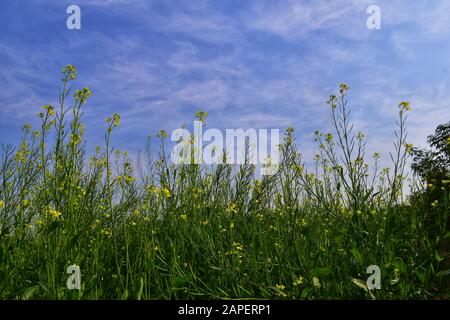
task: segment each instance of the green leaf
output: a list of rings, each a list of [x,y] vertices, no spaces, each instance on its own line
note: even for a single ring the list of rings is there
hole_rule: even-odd
[[[444,260],[444,257],[442,257],[437,253],[439,252],[435,252],[435,257],[436,261],[440,262]]]
[[[423,270],[421,271],[419,270],[420,268],[416,268],[414,271],[415,274],[421,283],[421,284],[425,284],[427,273],[425,269],[421,268]]]
[[[77,233],[76,235],[72,237],[70,241],[68,243],[66,249],[70,250],[71,249],[77,244],[80,237],[79,233],[78,235]]]
[[[39,292],[39,285],[38,285],[31,287],[27,289],[24,293],[21,298],[23,300],[29,300],[38,290]]]
[[[444,270],[437,273],[436,274],[437,277],[441,277],[450,275],[450,269],[446,269],[448,270]]]
[[[353,283],[360,288],[367,292],[369,291],[367,287],[366,282],[362,281],[364,280],[353,278],[352,280],[352,284]]]
[[[47,231],[48,233],[52,233],[53,232],[59,227],[61,223],[58,221],[54,221],[48,226]]]
[[[359,265],[363,264],[363,257],[362,255],[356,247],[353,247],[351,251],[352,254],[357,264]]]
[[[142,278],[140,278],[140,288],[137,295],[137,300],[141,300],[141,298],[143,290],[144,283]]]
[[[307,296],[308,296],[310,292],[310,288],[304,288],[301,293],[300,298],[303,299],[307,298]]]
[[[327,276],[332,273],[332,270],[330,268],[326,267],[319,267],[317,268],[316,268],[311,271],[311,275],[314,277],[323,277]]]
[[[185,279],[179,276],[173,276],[171,279],[171,286],[174,288],[180,288],[184,286],[186,282],[186,280]]]

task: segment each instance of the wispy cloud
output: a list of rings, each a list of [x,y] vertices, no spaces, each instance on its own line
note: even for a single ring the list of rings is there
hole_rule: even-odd
[[[210,114],[207,124],[221,128],[248,127],[296,127],[299,140],[306,153],[314,153],[311,143],[313,130],[331,131],[326,101],[329,94],[335,93],[340,82],[346,82],[351,86],[350,97],[353,118],[358,128],[365,130],[373,148],[385,153],[389,150],[395,124],[396,106],[401,100],[411,100],[415,110],[410,115],[410,140],[416,144],[423,144],[436,125],[450,119],[449,44],[445,39],[450,35],[450,22],[446,17],[450,4],[445,1],[396,2],[384,0],[377,1],[382,13],[382,30],[366,29],[367,7],[372,1],[295,1],[221,2],[201,0],[191,1],[151,1],[135,0],[77,1],[82,9],[82,31],[68,31],[65,27],[65,9],[70,1],[35,1],[27,10],[18,11],[15,4],[6,5],[2,16],[5,21],[5,32],[0,35],[0,81],[3,89],[0,93],[0,123],[20,125],[38,112],[36,108],[45,103],[56,103],[59,67],[71,62],[78,67],[80,78],[74,86],[91,86],[94,95],[86,110],[88,137],[96,143],[101,143],[104,118],[116,112],[122,114],[123,126],[115,133],[119,144],[134,149],[141,148],[147,134],[163,129],[170,130],[192,121],[194,112],[202,108]]]

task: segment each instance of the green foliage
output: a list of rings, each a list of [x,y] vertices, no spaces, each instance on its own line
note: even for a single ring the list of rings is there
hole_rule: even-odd
[[[433,179],[439,178],[444,179],[450,177],[450,122],[439,125],[436,129],[434,134],[429,136],[427,139],[431,149],[426,149],[414,148],[413,151],[414,157],[412,167],[413,169],[420,177],[429,182]]]
[[[46,105],[40,115],[42,123],[37,131],[26,125],[20,147],[4,146],[0,168],[0,299],[188,299],[211,298],[318,299],[395,299],[426,298],[445,293],[448,278],[438,240],[446,237],[445,229],[438,227],[437,238],[431,239],[424,225],[428,213],[419,206],[405,205],[402,194],[403,172],[407,155],[405,144],[405,116],[410,104],[402,102],[399,109],[399,126],[392,156],[392,170],[378,168],[378,154],[374,155],[374,166],[371,170],[366,162],[364,134],[353,132],[346,98],[349,87],[341,83],[338,96],[331,96],[329,102],[334,132],[316,134],[319,150],[312,168],[308,170],[297,148],[293,128],[286,129],[281,149],[281,165],[273,176],[256,177],[254,166],[248,163],[237,166],[223,164],[211,166],[171,164],[166,154],[166,131],[160,130],[161,145],[158,158],[154,156],[150,147],[136,159],[112,147],[111,140],[115,128],[121,124],[119,114],[106,120],[105,147],[98,147],[94,155],[87,158],[83,138],[82,114],[91,92],[88,88],[76,91],[73,103],[68,107],[69,82],[77,77],[76,69],[70,65],[63,69],[63,87],[58,108]],[[365,286],[366,268],[374,263],[382,269],[382,290],[369,290]],[[68,290],[66,268],[73,264],[81,266],[81,290]],[[432,208],[444,219],[448,216],[448,201],[444,200]],[[196,116],[205,126],[206,112],[198,112]]]

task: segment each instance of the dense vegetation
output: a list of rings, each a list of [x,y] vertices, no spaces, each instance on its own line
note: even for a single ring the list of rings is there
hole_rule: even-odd
[[[253,165],[172,165],[167,154],[167,132],[159,131],[160,149],[156,157],[149,146],[136,160],[112,147],[111,136],[121,120],[118,114],[107,120],[104,147],[98,147],[93,156],[87,157],[83,134],[82,111],[91,93],[89,89],[77,90],[72,98],[68,85],[77,75],[76,69],[69,64],[63,71],[63,84],[58,107],[45,106],[39,116],[43,124],[36,130],[26,125],[20,147],[3,146],[0,170],[0,297],[4,299],[186,299],[209,298],[333,299],[393,299],[430,298],[448,293],[449,268],[444,244],[450,235],[446,225],[449,215],[449,180],[434,181],[440,191],[430,204],[426,195],[433,182],[423,187],[420,179],[409,181],[410,189],[405,192],[407,160],[414,147],[406,143],[406,120],[410,105],[406,102],[400,103],[391,169],[379,167],[380,154],[374,154],[369,167],[364,135],[353,131],[347,101],[348,87],[342,83],[337,95],[328,100],[333,131],[329,133],[316,132],[318,153],[311,166],[307,165],[296,147],[294,129],[287,128],[280,146],[281,162],[275,175],[259,177]],[[67,267],[74,264],[81,266],[81,290],[67,290]],[[381,269],[381,290],[368,290],[366,285],[368,265],[378,265]],[[207,116],[202,112],[196,115],[206,126]],[[407,194],[415,194],[410,202]]]

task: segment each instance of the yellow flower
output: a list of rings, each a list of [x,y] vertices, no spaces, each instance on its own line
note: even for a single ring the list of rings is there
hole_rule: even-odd
[[[119,126],[120,122],[120,115],[118,114],[114,114],[113,117],[113,124],[115,127]]]
[[[52,217],[56,219],[57,219],[62,216],[62,213],[56,210],[50,209],[48,209],[47,213]]]
[[[73,95],[77,101],[80,101],[81,103],[85,103],[88,97],[89,98],[92,94],[91,90],[87,87],[86,87],[82,89],[84,90],[76,90],[76,93]]]
[[[411,110],[410,103],[405,101],[401,102],[400,101],[399,108],[403,111],[409,111]]]
[[[22,203],[23,207],[26,208],[30,205],[30,201],[26,199],[24,199]]]
[[[439,202],[437,201],[439,200],[435,200],[431,205],[433,207],[437,207]]]
[[[284,292],[285,286],[281,284],[277,284],[276,287],[276,288],[278,291],[277,295],[285,298],[286,296],[287,298],[287,294]]]
[[[147,188],[150,193],[154,193],[154,194],[158,193],[159,189],[157,187],[153,186]]]
[[[233,242],[232,244],[235,249],[236,250],[240,251],[244,251],[244,246],[241,244],[237,242]]]
[[[341,94],[345,94],[346,91],[350,89],[345,83],[341,83],[340,86],[340,92]]]
[[[231,203],[226,210],[227,213],[230,214],[236,214],[238,212],[237,207],[237,205],[233,203]]]
[[[136,179],[135,177],[131,176],[125,176],[124,179],[127,184],[129,184],[135,181]]]
[[[55,114],[53,106],[49,105],[46,105],[42,107],[45,110],[47,110],[49,116],[53,116]]]
[[[300,226],[305,227],[309,224],[307,222],[303,217],[299,222]]]
[[[328,99],[327,103],[334,103],[336,100],[336,96],[334,95],[330,95],[329,100]]]
[[[163,197],[167,198],[171,197],[171,194],[168,188],[163,188],[161,191],[161,192],[163,196]]]
[[[300,276],[296,278],[295,277],[293,284],[295,286],[299,286],[303,284],[304,280],[305,279],[301,276]]]
[[[70,145],[75,146],[81,143],[82,140],[80,135],[76,133],[70,135],[69,140]]]
[[[5,204],[3,200],[0,200],[0,209],[3,209],[5,206]]]
[[[204,122],[208,115],[206,112],[202,111],[197,111],[199,112],[196,112],[195,116],[198,120],[199,118],[199,121]]]
[[[69,64],[64,69],[63,67],[62,72],[67,73],[71,80],[74,80],[76,78],[77,72],[76,68],[73,65]]]
[[[180,214],[180,219],[185,221],[186,219],[187,221],[187,215],[186,214],[182,214],[181,216]]]
[[[163,138],[163,139],[167,138],[167,132],[164,130],[160,130],[160,131],[157,135],[157,137]]]
[[[294,168],[295,172],[296,171],[301,175],[303,174],[304,168],[302,165],[295,165]]]
[[[202,225],[207,225],[209,223],[208,219],[206,219],[200,223],[204,224]]]
[[[413,144],[409,143],[405,143],[404,146],[406,150],[407,153],[411,153],[413,149]]]
[[[285,286],[281,284],[277,284],[276,287],[276,288],[280,290],[284,290],[285,288]]]

